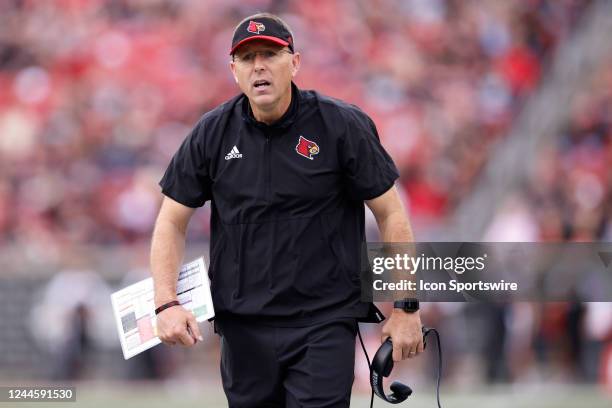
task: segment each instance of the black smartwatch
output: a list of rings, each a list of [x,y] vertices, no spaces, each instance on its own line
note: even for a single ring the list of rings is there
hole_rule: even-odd
[[[414,298],[406,298],[404,299],[395,301],[394,304],[394,308],[403,310],[405,312],[409,313],[413,313],[419,310],[419,303],[418,299]]]

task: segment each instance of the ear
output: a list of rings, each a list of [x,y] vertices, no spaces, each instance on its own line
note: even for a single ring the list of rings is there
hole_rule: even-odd
[[[230,69],[231,71],[233,76],[236,83],[238,83],[238,80],[236,74],[236,69],[235,62],[232,60],[231,59],[229,63]]]
[[[301,55],[299,52],[295,52],[292,56],[292,77],[295,77],[299,71],[301,59]]]

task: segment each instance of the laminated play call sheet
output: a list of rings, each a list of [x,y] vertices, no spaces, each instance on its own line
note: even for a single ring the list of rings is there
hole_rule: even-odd
[[[155,312],[153,278],[148,278],[120,290],[111,295],[111,300],[124,358],[128,359],[160,343],[157,333],[156,317]],[[179,274],[177,286],[177,294],[178,300],[184,308],[193,312],[198,323],[215,317],[206,266],[202,257],[182,266]]]

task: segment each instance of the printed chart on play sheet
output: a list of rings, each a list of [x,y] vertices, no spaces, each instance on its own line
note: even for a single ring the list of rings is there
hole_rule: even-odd
[[[111,300],[124,358],[128,359],[160,343],[157,333],[154,298],[153,278],[148,278],[111,294]],[[177,283],[177,297],[182,306],[193,312],[198,322],[208,320],[214,317],[214,311],[206,267],[203,258],[199,258],[182,266]]]

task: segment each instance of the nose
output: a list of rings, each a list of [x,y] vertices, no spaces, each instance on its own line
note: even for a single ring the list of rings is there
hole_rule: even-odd
[[[255,52],[254,63],[254,68],[256,71],[260,71],[265,69],[265,63],[264,65],[265,59],[261,54],[262,53],[257,52],[256,54]]]

